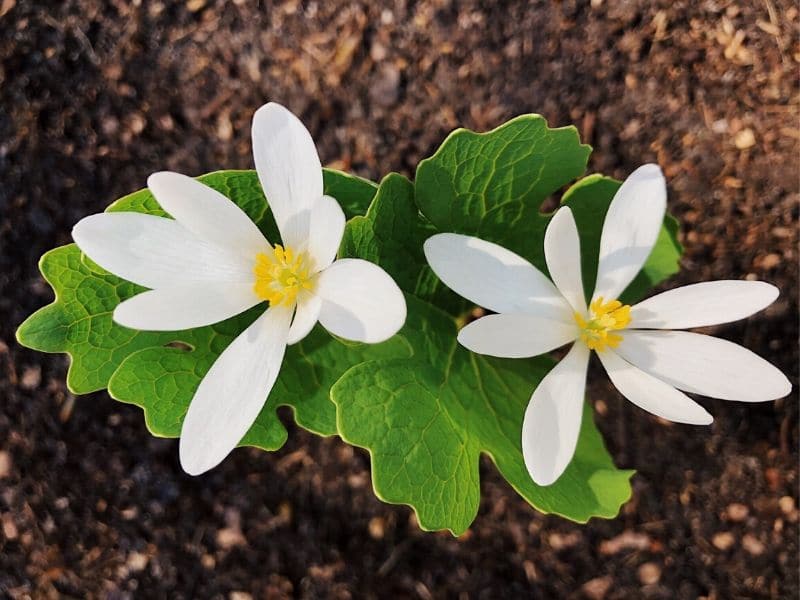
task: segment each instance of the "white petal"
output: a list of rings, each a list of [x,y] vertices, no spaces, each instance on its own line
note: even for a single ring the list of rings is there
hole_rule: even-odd
[[[674,422],[701,425],[709,425],[714,418],[702,407],[683,393],[663,381],[652,376],[629,363],[611,350],[597,353],[613,384],[623,396],[639,407],[655,415]]]
[[[339,248],[344,231],[346,218],[341,208],[335,199],[329,196],[322,196],[314,204],[310,214],[309,235],[306,248],[314,264],[314,272],[321,271],[331,264],[335,258]]]
[[[471,352],[503,358],[523,358],[536,356],[550,351],[575,340],[578,332],[576,324],[519,313],[487,315],[469,324],[458,332],[458,341]]]
[[[262,301],[254,292],[252,283],[231,283],[217,286],[194,284],[146,291],[123,302],[116,307],[113,314],[114,321],[123,326],[140,330],[163,331],[175,331],[210,325],[239,314]]]
[[[257,173],[285,245],[292,247],[304,245],[308,237],[308,220],[313,203],[323,195],[323,179],[321,163],[311,135],[299,119],[283,106],[269,102],[257,110],[253,118],[252,133],[253,151]]]
[[[406,304],[402,292],[391,277],[382,269],[376,265],[360,259],[342,259],[336,261],[318,276],[316,294],[323,300],[320,316],[320,323],[332,333],[350,340],[372,343],[381,342],[393,336],[404,324],[406,316]]]
[[[617,191],[606,215],[601,237],[598,271],[593,298],[601,296],[608,300],[616,299],[640,271],[654,246],[663,222],[666,206],[666,184],[660,168],[653,164],[647,164],[635,170]]]
[[[251,260],[258,252],[262,252],[269,244],[254,222],[231,200],[212,188],[190,177],[175,172],[157,172],[148,177],[148,186],[162,208],[187,229],[201,239],[238,252]]]
[[[572,319],[572,311],[568,303],[549,279],[525,259],[499,245],[466,235],[444,233],[431,236],[424,244],[424,250],[428,263],[439,278],[455,292],[478,305],[498,313],[529,313],[568,321]]]
[[[560,477],[573,457],[579,436],[583,410],[586,376],[589,358],[589,350],[583,343],[576,343],[565,357],[547,374],[534,391],[525,413],[522,430],[522,447],[525,464],[534,482],[543,486],[552,484]]]
[[[288,337],[288,344],[291,345],[300,341],[308,335],[319,319],[322,305],[322,299],[318,296],[309,294],[305,294],[298,299],[296,309]]]
[[[765,360],[749,350],[729,341],[701,334],[679,331],[642,331],[628,330],[623,333],[623,339],[616,351],[625,359],[639,368],[680,389],[720,399],[756,402],[772,400],[786,396],[791,390],[791,384],[782,372]]]
[[[284,354],[292,311],[285,307],[275,307],[268,310],[235,339],[220,355],[201,382],[191,402],[182,426],[179,450],[181,464],[186,473],[198,475],[216,466],[236,447],[252,425],[263,406],[278,375]]]
[[[553,216],[545,232],[544,249],[547,266],[553,282],[575,311],[586,315],[587,308],[582,280],[581,267],[580,241],[575,220],[569,207],[562,207]]]
[[[86,255],[104,269],[124,279],[149,288],[173,287],[177,285],[205,282],[253,282],[253,259],[248,260],[240,255],[198,238],[174,220],[144,214],[119,212],[95,214],[83,219],[73,228],[72,237]]]
[[[689,285],[664,292],[643,301],[631,308],[631,327],[639,328],[678,329],[720,324],[745,318],[771,304],[779,295],[778,289],[770,284],[758,281],[732,281],[722,280]]]

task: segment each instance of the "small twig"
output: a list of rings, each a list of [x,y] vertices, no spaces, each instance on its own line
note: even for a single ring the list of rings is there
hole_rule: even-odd
[[[780,53],[782,62],[786,65],[787,59],[784,50],[780,32],[780,23],[777,12],[773,3],[772,0],[763,0],[768,13],[770,22],[779,33],[773,35]]]
[[[383,577],[389,574],[397,564],[402,556],[408,549],[412,542],[412,539],[406,539],[395,547],[387,559],[378,570],[378,575]]]
[[[70,20],[66,24],[67,31],[65,31],[65,26],[48,14],[42,16],[44,22],[63,34],[70,33],[75,37],[85,52],[91,63],[96,66],[100,65],[101,61],[85,33],[75,22]]]

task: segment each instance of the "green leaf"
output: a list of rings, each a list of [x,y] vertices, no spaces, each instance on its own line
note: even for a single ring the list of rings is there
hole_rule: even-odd
[[[418,164],[415,184],[416,200],[422,213],[440,231],[473,235],[501,245],[527,258],[540,268],[544,267],[542,252],[544,230],[549,218],[538,211],[546,198],[581,175],[586,167],[591,147],[581,144],[575,127],[548,128],[544,117],[524,114],[487,133],[477,133],[464,129],[457,130],[448,137],[434,155]]]
[[[590,151],[589,146],[580,143],[575,127],[549,129],[543,117],[524,114],[487,133],[477,133],[463,129],[453,132],[432,157],[424,160],[418,166],[415,186],[416,200],[422,214],[441,232],[452,232],[473,235],[501,245],[530,260],[538,268],[547,274],[543,253],[544,232],[552,215],[539,212],[544,200],[583,173]],[[572,208],[581,238],[584,283],[589,292],[595,282],[600,235],[606,211],[620,182],[600,175],[591,175],[577,182],[563,194],[561,201]],[[621,298],[628,301],[639,298],[652,286],[678,271],[681,248],[677,241],[677,222],[668,215],[657,243],[644,269]]]
[[[420,163],[415,184],[398,174],[389,174],[383,181],[366,214],[350,220],[342,245],[342,255],[360,257],[380,265],[392,275],[404,291],[456,315],[463,314],[468,304],[444,287],[427,265],[422,249],[425,239],[439,232],[455,232],[478,236],[516,251],[547,274],[543,251],[544,232],[552,215],[539,212],[542,201],[555,191],[573,181],[585,168],[589,147],[581,144],[573,127],[548,129],[543,118],[532,114],[517,118],[490,132],[481,134],[462,129],[451,134],[434,155]],[[590,175],[572,185],[560,200],[573,209],[582,241],[583,277],[588,297],[596,276],[600,234],[607,209],[620,182],[600,175]],[[640,298],[649,288],[678,271],[681,248],[677,240],[677,221],[668,215],[657,243],[645,267],[621,298],[629,302]]]
[[[333,197],[338,201],[348,219],[365,214],[379,187],[374,182],[333,169],[323,168],[324,193]]]
[[[148,429],[155,435],[162,437],[177,437],[190,402],[199,383],[215,360],[233,339],[265,309],[260,306],[234,318],[211,326],[172,334],[172,344],[141,350],[127,357],[113,375],[108,385],[110,395],[120,401],[134,404],[143,408]],[[317,434],[328,436],[336,433],[335,408],[329,399],[329,389],[346,370],[361,362],[381,358],[411,356],[410,347],[400,335],[378,345],[354,344],[337,340],[318,325],[304,340],[288,348],[278,379],[258,417],[241,444],[271,450],[279,449],[286,440],[287,432],[277,416],[276,407],[292,406],[295,420],[301,426]]]
[[[423,242],[438,231],[420,214],[414,199],[414,186],[406,177],[392,172],[382,180],[377,193],[365,215],[353,218],[348,224],[341,246],[341,256],[359,257],[379,265],[390,273],[401,289],[405,292],[429,301],[456,314],[464,310],[465,302],[440,282],[428,265],[423,252]]]
[[[485,452],[516,491],[538,510],[585,523],[591,516],[613,517],[631,494],[629,479],[633,472],[616,469],[593,422],[591,408],[586,407],[578,446],[574,459],[560,479],[552,486],[540,487],[532,481],[525,467],[520,447],[522,420],[530,395],[554,362],[546,356],[524,361],[494,359],[471,353],[456,343],[456,324],[452,317],[416,299],[408,298],[409,318],[401,333],[415,349],[412,360],[393,359],[361,364],[347,371],[330,392],[337,406],[338,430],[344,441],[370,450],[374,491],[384,501],[412,505],[423,530],[449,529],[455,536],[465,531],[476,516],[479,502],[479,455]]]
[[[89,393],[107,387],[116,399],[143,407],[148,427],[158,436],[176,436],[179,432],[182,419],[199,381],[222,350],[264,309],[263,305],[220,324],[183,332],[141,332],[117,325],[112,319],[113,310],[122,301],[144,290],[105,271],[88,259],[73,244],[50,251],[42,257],[39,268],[56,293],[55,301],[32,315],[18,328],[17,337],[21,344],[41,351],[68,353],[71,359],[67,380],[70,390],[77,394]],[[287,433],[274,412],[281,405],[292,406],[297,423],[312,431],[325,435],[335,434],[335,408],[328,398],[328,389],[346,369],[364,360],[411,355],[407,344],[400,336],[376,346],[345,343],[335,339],[318,327],[303,342],[289,348],[280,376],[268,401],[243,443],[269,449],[281,447]],[[200,180],[231,198],[261,227],[269,239],[278,240],[277,231],[254,171],[222,171],[200,176]],[[378,187],[370,182],[335,171],[324,170],[325,192],[337,198],[348,211],[366,209]],[[166,216],[147,188],[119,199],[109,207],[108,211],[131,211]]]
[[[113,324],[111,316],[113,309],[121,300],[129,298],[144,289],[100,270],[83,261],[80,250],[72,244],[47,252],[40,261],[40,269],[46,281],[54,288],[56,297],[54,302],[31,315],[17,330],[17,339],[22,345],[45,352],[63,352],[69,354],[71,362],[67,377],[68,388],[75,394],[83,394],[103,389],[121,361],[128,355],[140,349],[169,342],[169,334],[136,331]]]
[[[541,117],[527,114],[483,135],[460,129],[449,137],[435,155],[419,164],[415,184],[398,174],[389,174],[379,185],[335,171],[324,170],[325,193],[337,198],[349,219],[339,255],[366,258],[388,270],[408,296],[409,317],[401,333],[383,344],[371,346],[349,343],[332,337],[319,326],[299,344],[289,348],[277,383],[242,444],[272,450],[282,446],[288,434],[275,413],[278,406],[291,406],[298,424],[323,436],[336,433],[371,452],[375,492],[385,500],[414,506],[422,528],[463,532],[476,515],[479,499],[478,456],[487,453],[510,484],[536,508],[582,522],[594,516],[613,517],[630,495],[629,471],[616,470],[586,408],[576,457],[556,484],[543,488],[533,484],[524,466],[519,442],[522,417],[530,395],[554,362],[545,356],[523,361],[493,359],[472,354],[459,346],[455,337],[467,304],[439,282],[424,260],[421,243],[434,232],[449,231],[476,235],[516,251],[544,270],[543,235],[550,216],[540,213],[541,202],[578,178],[585,169],[590,147],[580,144],[575,128],[549,129]],[[115,325],[110,317],[115,306],[143,289],[108,274],[70,245],[44,255],[40,269],[57,294],[55,302],[32,315],[17,331],[21,343],[47,352],[66,352],[72,357],[67,384],[78,394],[107,387],[114,398],[143,407],[148,428],[157,436],[176,436],[194,390],[217,356],[265,308],[261,306],[214,326],[173,333],[138,332]],[[592,175],[574,184],[561,199],[573,208],[582,238],[584,280],[593,282],[602,220],[619,182]],[[279,237],[254,171],[221,171],[199,177],[242,207],[272,242]],[[670,217],[644,270],[623,296],[633,298],[677,270],[680,247],[675,240],[676,224]],[[147,189],[115,201],[108,209],[165,215]]]
[[[377,495],[387,501],[412,505],[423,528],[462,532],[474,518],[478,504],[478,457],[482,452],[491,456],[501,473],[522,496],[536,508],[582,522],[593,516],[613,517],[630,495],[629,472],[617,470],[606,452],[587,406],[575,458],[557,484],[543,488],[535,485],[525,469],[520,446],[522,416],[533,391],[553,363],[547,356],[528,360],[499,360],[472,354],[456,344],[457,328],[464,323],[462,304],[452,302],[425,264],[420,244],[435,232],[454,232],[475,235],[513,249],[547,273],[543,255],[543,235],[551,216],[539,212],[543,200],[578,177],[584,170],[590,148],[580,144],[574,128],[548,129],[542,117],[525,115],[483,135],[459,129],[448,138],[434,156],[421,162],[414,185],[397,174],[386,177],[365,216],[351,222],[342,252],[377,262],[398,281],[404,291],[450,312],[449,317],[423,303],[409,298],[409,318],[401,334],[412,344],[414,357],[362,364],[348,371],[332,389],[341,437],[372,453],[373,482]],[[561,201],[573,209],[581,237],[584,281],[590,289],[594,285],[603,219],[620,182],[593,174],[577,182],[564,193]],[[668,216],[657,244],[643,270],[622,297],[630,300],[677,271],[681,249],[676,240],[676,222]]]

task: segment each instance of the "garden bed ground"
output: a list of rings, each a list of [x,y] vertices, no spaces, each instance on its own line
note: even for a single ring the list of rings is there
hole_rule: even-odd
[[[797,383],[798,60],[798,9],[789,0],[552,3],[455,1],[375,3],[273,2],[72,0],[61,2],[0,1],[0,531],[0,597],[279,598],[283,597],[542,598],[786,598],[798,595],[798,409],[796,397],[754,406],[703,400],[717,419],[711,428],[666,425],[622,401],[593,366],[596,418],[618,465],[637,469],[633,498],[617,519],[580,525],[535,513],[484,463],[483,503],[474,527],[461,538],[420,532],[409,509],[381,504],[371,492],[368,457],[335,439],[320,440],[293,427],[286,448],[274,454],[241,450],[207,476],[191,479],[179,469],[176,442],[151,438],[138,408],[116,404],[104,392],[74,399],[64,386],[67,359],[18,348],[13,331],[25,316],[52,299],[35,266],[43,251],[68,242],[71,225],[123,194],[141,187],[150,171],[167,168],[189,173],[251,166],[249,123],[253,110],[269,98],[287,104],[310,125],[324,162],[374,179],[393,169],[413,176],[413,168],[458,124],[484,131],[521,112],[540,112],[554,125],[574,123],[594,150],[589,169],[623,177],[645,160],[660,162],[670,182],[670,209],[683,221],[684,271],[667,286],[718,278],[760,278],[781,286],[782,296],[771,308],[746,322],[715,330],[777,363]]]

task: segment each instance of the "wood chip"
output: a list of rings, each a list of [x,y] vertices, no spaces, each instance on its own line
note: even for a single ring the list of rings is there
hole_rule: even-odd
[[[16,6],[16,0],[3,0],[0,3],[0,17],[2,17],[12,9]]]
[[[0,479],[8,477],[11,473],[13,465],[13,460],[10,453],[6,451],[0,451]]]
[[[554,532],[548,536],[548,541],[551,547],[556,551],[571,548],[577,545],[581,542],[582,538],[581,534],[577,532],[572,532],[564,534],[558,532]]]
[[[605,576],[592,579],[588,581],[581,586],[581,590],[585,596],[591,600],[603,600],[614,582],[613,578],[609,576]]]
[[[761,258],[760,263],[760,268],[765,269],[772,269],[776,267],[781,264],[782,260],[781,255],[774,253],[770,253]]]
[[[600,546],[600,553],[606,555],[611,555],[616,554],[622,551],[631,549],[636,550],[645,550],[650,547],[651,541],[649,537],[645,534],[630,531],[626,531],[612,539],[603,541]]]
[[[12,515],[8,513],[2,515],[2,529],[4,537],[9,541],[16,540],[18,536],[18,530],[16,525],[13,520]]]
[[[233,527],[228,527],[218,530],[216,536],[216,544],[224,550],[247,545],[247,541],[242,531],[237,525]]]
[[[191,12],[197,12],[205,7],[207,0],[188,0],[186,3],[186,8]]]

